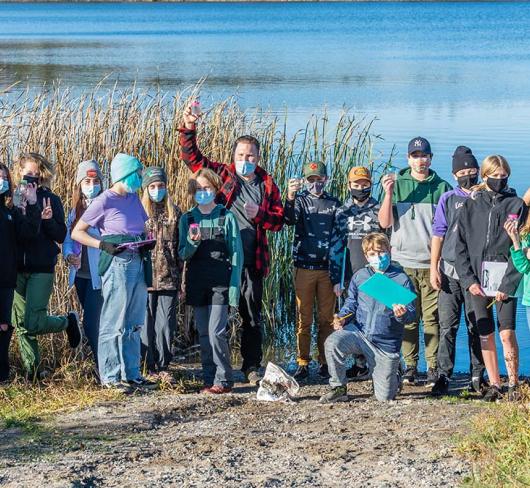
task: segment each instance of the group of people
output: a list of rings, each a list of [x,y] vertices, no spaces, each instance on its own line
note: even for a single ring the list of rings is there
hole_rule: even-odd
[[[173,380],[168,371],[177,324],[176,310],[180,299],[192,308],[200,346],[205,394],[223,394],[232,391],[234,380],[227,326],[230,306],[238,309],[241,320],[241,369],[247,382],[256,384],[261,380],[263,286],[271,263],[266,232],[280,232],[284,225],[294,226],[293,257],[297,318],[296,328],[297,366],[294,377],[301,381],[310,375],[312,328],[316,304],[319,375],[329,379],[330,389],[321,399],[322,403],[347,400],[347,378],[371,379],[377,400],[394,400],[403,382],[413,384],[418,378],[421,322],[423,326],[428,383],[434,395],[447,395],[455,361],[455,342],[462,312],[468,329],[471,387],[490,402],[503,397],[494,333],[494,304],[508,375],[507,397],[517,397],[519,356],[515,328],[517,297],[530,307],[530,223],[527,204],[509,186],[510,166],[502,156],[487,156],[480,167],[470,148],[458,146],[452,160],[455,189],[431,170],[432,152],[429,142],[420,136],[409,141],[407,168],[381,177],[382,198],[375,199],[373,177],[368,167],[353,167],[348,174],[348,199],[343,203],[326,191],[328,172],[324,162],[309,162],[303,166],[303,178],[290,178],[284,203],[273,177],[260,165],[260,142],[250,135],[236,139],[229,164],[210,161],[197,146],[197,125],[201,116],[187,107],[180,130],[181,160],[191,172],[187,191],[196,204],[183,215],[168,193],[168,177],[163,167],[144,167],[137,158],[119,152],[110,163],[111,186],[104,190],[102,170],[95,159],[78,164],[73,198],[66,218],[60,198],[50,190],[54,168],[44,156],[34,153],[21,154],[12,174],[6,165],[0,165],[0,246],[7,263],[0,281],[0,382],[9,380],[9,343],[15,329],[23,364],[30,378],[39,376],[38,335],[66,331],[71,348],[79,347],[83,330],[93,354],[102,386],[126,391],[157,388],[159,380]],[[54,317],[47,312],[60,248],[69,268],[69,285],[75,287],[83,312],[82,326],[76,312]],[[363,290],[363,284],[378,273],[416,294],[415,301],[387,306]],[[495,271],[499,281],[493,293],[489,292]]]

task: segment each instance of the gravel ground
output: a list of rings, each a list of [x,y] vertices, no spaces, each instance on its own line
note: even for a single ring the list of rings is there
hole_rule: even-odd
[[[477,401],[453,401],[429,399],[426,395],[427,389],[421,386],[405,387],[396,401],[384,404],[371,399],[371,382],[349,383],[350,402],[321,406],[317,400],[327,385],[313,381],[301,389],[301,398],[291,403],[263,403],[255,400],[255,389],[238,383],[233,394],[214,397],[197,394],[178,394],[168,391],[132,396],[117,404],[97,406],[87,410],[60,415],[29,434],[13,428],[0,433],[0,485],[8,487],[46,486],[53,487],[145,486],[220,487],[326,487],[337,486],[360,487],[454,487],[472,468],[454,453],[454,436],[466,431],[468,419],[481,408]],[[456,392],[464,386],[464,378],[460,377],[452,384]]]

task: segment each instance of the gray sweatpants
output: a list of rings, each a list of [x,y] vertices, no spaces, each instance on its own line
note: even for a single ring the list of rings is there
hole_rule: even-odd
[[[346,371],[346,361],[349,356],[363,355],[366,359],[367,365],[372,376],[374,394],[377,400],[382,401],[393,400],[397,394],[401,383],[400,367],[400,353],[388,353],[376,347],[355,327],[351,326],[333,333],[328,337],[325,343],[325,353],[330,375],[330,386],[335,387],[347,384]]]
[[[233,387],[233,375],[231,363],[227,329],[228,305],[210,305],[208,306],[193,307],[194,311],[195,321],[199,336],[204,384],[209,385],[213,384],[225,387]]]

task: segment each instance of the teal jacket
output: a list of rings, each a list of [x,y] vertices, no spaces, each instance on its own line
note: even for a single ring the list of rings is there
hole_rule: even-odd
[[[515,251],[512,245],[511,250],[511,256],[514,266],[523,276],[523,293],[522,304],[526,306],[530,306],[530,261],[527,257],[524,249],[530,247],[530,235],[526,234],[521,241],[521,248]]]
[[[237,222],[233,213],[227,210],[224,225],[224,236],[226,241],[232,269],[229,287],[229,302],[230,306],[237,307],[239,303],[240,287],[243,262],[243,251],[239,228]],[[184,261],[188,261],[192,258],[200,244],[200,241],[194,241],[189,238],[189,231],[187,214],[192,213],[194,222],[205,228],[217,227],[219,218],[220,210],[224,207],[217,205],[209,215],[202,214],[197,207],[194,208],[181,217],[179,225],[179,256]]]

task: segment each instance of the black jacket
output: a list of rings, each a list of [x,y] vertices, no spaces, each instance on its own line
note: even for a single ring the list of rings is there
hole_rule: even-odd
[[[37,205],[28,205],[26,209],[26,215],[25,217],[17,207],[7,208],[5,204],[5,198],[0,195],[0,256],[2,256],[2,271],[0,274],[0,288],[15,288],[17,275],[17,256],[20,248],[26,240],[30,240],[35,238],[39,232],[40,218],[41,211]]]
[[[481,283],[482,261],[504,262],[509,264],[498,291],[511,295],[515,293],[522,276],[515,268],[511,259],[510,248],[512,243],[503,226],[509,214],[518,214],[521,225],[525,223],[528,210],[523,200],[516,196],[515,190],[509,190],[500,194],[484,190],[475,193],[466,200],[459,214],[458,229],[458,237],[456,241],[456,268],[462,284],[467,289],[474,283]]]
[[[58,196],[51,192],[48,188],[40,187],[37,191],[37,204],[42,211],[44,199],[50,199],[53,215],[52,219],[46,220],[42,220],[37,236],[32,239],[27,239],[22,242],[20,248],[18,255],[18,272],[41,273],[53,273],[57,260],[57,256],[60,252],[59,244],[63,244],[67,231],[63,206]]]
[[[336,211],[340,205],[340,201],[324,192],[320,197],[314,196],[305,189],[292,200],[286,200],[284,207],[284,222],[288,225],[295,225],[295,235],[293,245],[293,258],[295,267],[317,270],[327,270],[329,266],[329,254],[332,230]]]

